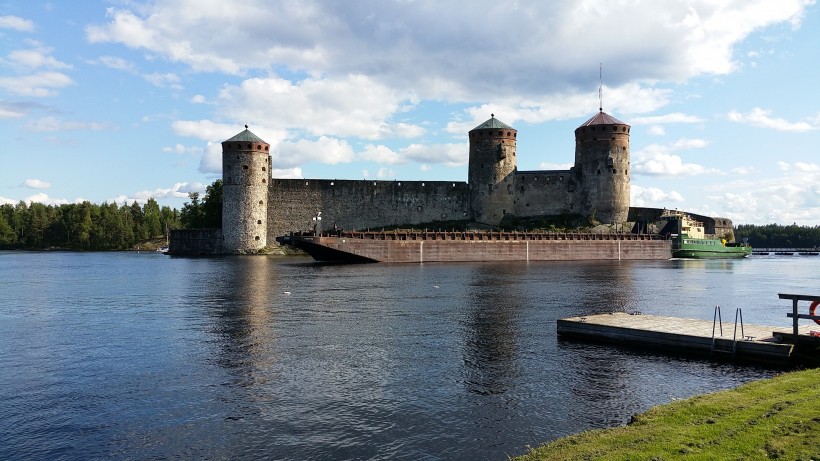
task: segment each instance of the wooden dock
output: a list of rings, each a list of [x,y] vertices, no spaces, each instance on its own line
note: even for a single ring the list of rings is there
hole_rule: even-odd
[[[795,345],[784,341],[792,338],[792,328],[745,324],[742,329],[739,322],[735,333],[735,322],[724,322],[722,334],[719,326],[711,321],[625,313],[612,313],[560,319],[556,325],[559,336],[615,343],[647,349],[699,354],[725,358],[785,365],[789,363],[795,353]],[[812,326],[800,327],[800,336],[808,337]],[[813,330],[820,330],[815,324]]]

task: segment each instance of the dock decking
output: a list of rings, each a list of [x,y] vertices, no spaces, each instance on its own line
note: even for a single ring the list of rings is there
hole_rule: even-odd
[[[647,347],[658,350],[670,350],[683,353],[694,353],[779,364],[788,364],[795,351],[795,345],[781,341],[792,336],[792,329],[788,327],[779,327],[744,324],[742,333],[739,323],[735,337],[735,322],[724,322],[722,335],[718,325],[714,325],[715,332],[713,337],[713,322],[706,320],[676,318],[651,315],[634,315],[626,313],[613,313],[558,319],[557,328],[558,335],[600,341],[620,343],[626,345]],[[808,335],[812,327],[807,325],[799,330],[801,335]]]

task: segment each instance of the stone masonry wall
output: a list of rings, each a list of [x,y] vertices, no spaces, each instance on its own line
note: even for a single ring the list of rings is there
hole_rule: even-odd
[[[557,170],[555,171],[534,171],[520,172],[516,173],[515,190],[516,195],[515,210],[516,217],[532,217],[546,215],[557,215],[562,213],[575,211],[575,187],[570,170]]]
[[[496,225],[503,219],[506,214],[512,214],[515,207],[515,193],[513,189],[517,162],[516,156],[517,146],[516,140],[517,131],[511,128],[477,128],[469,132],[470,141],[469,154],[468,179],[470,191],[471,217],[474,221],[485,224]]]
[[[582,214],[594,215],[601,223],[621,223],[626,221],[630,204],[629,147],[629,126],[624,124],[581,126],[576,131],[576,151],[575,168],[580,177],[579,200],[578,207],[582,210]]]
[[[223,237],[221,229],[172,229],[170,235],[170,241],[169,254],[176,255],[214,255],[223,253]]]
[[[315,179],[272,179],[268,193],[268,244],[275,242],[275,237],[294,232],[313,230],[313,218],[321,211],[321,226],[323,230],[333,229],[334,225],[346,230],[374,228],[394,225],[427,223],[432,221],[468,219],[469,199],[467,182],[424,181],[319,180]]]
[[[250,148],[245,150],[234,149],[223,153],[223,249],[229,253],[253,253],[266,246],[267,228],[267,204],[270,157],[264,150]],[[247,144],[252,147],[256,144]]]

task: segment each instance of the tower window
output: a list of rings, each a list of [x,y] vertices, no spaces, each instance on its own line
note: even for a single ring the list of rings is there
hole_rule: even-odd
[[[258,241],[260,240],[260,237],[259,236],[255,236],[255,240]]]
[[[261,222],[263,221],[259,220],[258,219],[257,224],[261,225],[263,223]]]
[[[264,203],[261,199],[258,203],[259,205],[263,205]]]
[[[247,144],[247,149],[252,149],[252,145],[251,144]]]
[[[601,170],[599,168],[597,171],[597,175],[600,175],[601,174]]]
[[[266,167],[262,167],[262,171],[266,171]]]
[[[261,145],[257,145],[257,150],[261,150]]]
[[[245,170],[248,170],[249,166],[248,168],[248,165],[243,165],[243,169]]]
[[[264,177],[262,180],[263,183],[266,183],[266,179]]]

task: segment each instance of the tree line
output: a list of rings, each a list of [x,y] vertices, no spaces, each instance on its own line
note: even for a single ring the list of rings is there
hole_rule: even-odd
[[[759,225],[743,224],[735,226],[734,233],[737,241],[747,241],[751,244],[753,248],[815,248],[820,247],[820,226],[799,226],[795,224],[789,225],[781,225],[775,224]]]
[[[119,250],[128,249],[145,240],[167,237],[171,229],[186,228],[221,227],[222,181],[218,180],[206,189],[205,197],[200,200],[199,193],[189,193],[189,199],[180,210],[166,206],[161,207],[152,197],[141,207],[135,200],[131,205],[111,203],[94,204],[88,201],[73,204],[47,205],[37,202],[0,205],[0,249],[40,249],[55,248],[89,250]]]

